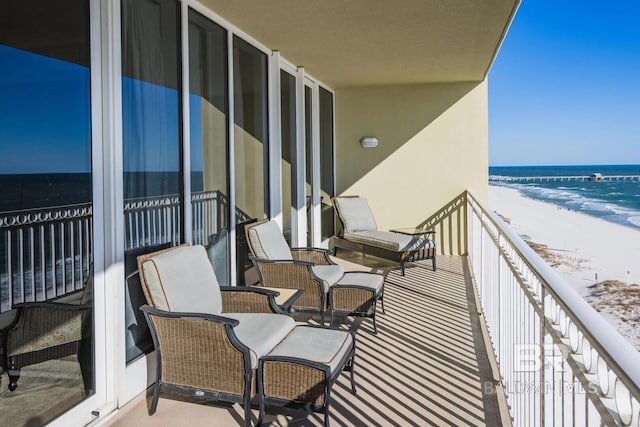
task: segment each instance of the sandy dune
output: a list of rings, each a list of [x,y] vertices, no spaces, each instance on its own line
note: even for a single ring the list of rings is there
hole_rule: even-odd
[[[517,190],[503,187],[490,186],[489,197],[489,207],[505,219],[516,233],[532,243],[534,247],[559,273],[573,287],[610,321],[636,348],[640,349],[640,230],[612,223],[577,212],[559,208],[554,205],[523,197]]]

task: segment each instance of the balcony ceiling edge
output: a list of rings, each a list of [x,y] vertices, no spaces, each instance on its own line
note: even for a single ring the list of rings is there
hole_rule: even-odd
[[[306,70],[316,78],[333,87],[367,86],[467,81],[482,81],[486,77],[521,0],[456,0],[444,2],[437,0],[404,0],[398,3],[385,0],[351,0],[347,2],[320,2],[313,0],[238,0],[231,2],[224,0],[201,0],[203,4],[230,23],[271,49],[280,51],[282,57]]]

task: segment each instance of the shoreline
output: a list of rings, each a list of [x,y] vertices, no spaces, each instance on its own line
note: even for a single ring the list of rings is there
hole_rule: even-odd
[[[582,296],[629,341],[640,351],[640,255],[640,230],[593,217],[583,213],[564,209],[552,204],[524,197],[517,189],[489,185],[489,208],[505,220],[515,233],[519,235]]]

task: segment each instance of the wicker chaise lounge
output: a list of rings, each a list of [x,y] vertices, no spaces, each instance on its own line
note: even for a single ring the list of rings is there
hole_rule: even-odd
[[[324,314],[327,307],[330,313],[330,322],[332,325],[335,314],[340,314],[371,317],[373,322],[374,333],[377,333],[376,308],[378,300],[382,300],[382,307],[384,312],[384,275],[368,272],[346,272],[331,260],[327,250],[316,248],[289,248],[277,223],[272,220],[265,220],[246,227],[247,240],[252,256],[252,261],[258,272],[262,286],[298,289],[304,289],[304,295],[294,304],[293,308],[300,311],[320,311],[321,321],[324,325]]]
[[[341,248],[356,251],[399,262],[402,277],[405,273],[405,263],[415,261],[431,259],[433,271],[436,271],[436,242],[423,236],[435,232],[431,231],[421,231],[421,235],[414,236],[390,231],[379,231],[374,217],[365,198],[348,196],[341,196],[332,198],[334,208],[342,225],[342,233],[332,238],[334,249]]]
[[[265,404],[285,402],[290,405],[299,404],[324,413],[327,426],[331,386],[343,370],[350,370],[352,387],[354,394],[353,363],[355,352],[355,338],[353,333],[334,329],[297,325],[292,318],[283,314],[275,302],[277,292],[253,287],[220,288],[203,246],[183,245],[138,257],[141,284],[148,304],[141,308],[149,325],[156,350],[157,368],[152,400],[148,410],[151,416],[156,410],[160,391],[219,401],[238,402],[244,406],[245,426],[251,426],[251,404],[256,390],[268,395],[259,394],[254,402],[261,403],[261,421]],[[257,383],[254,374],[260,365],[261,375]],[[261,361],[266,356],[272,357],[267,364]],[[305,353],[300,355],[298,347],[304,347]]]

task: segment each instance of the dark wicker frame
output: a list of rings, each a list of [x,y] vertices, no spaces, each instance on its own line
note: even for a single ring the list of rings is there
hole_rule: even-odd
[[[403,251],[395,251],[375,246],[348,240],[343,237],[344,228],[344,221],[335,202],[335,197],[332,197],[332,202],[336,215],[340,222],[340,233],[332,238],[332,245],[334,249],[334,256],[337,252],[338,248],[361,252],[363,255],[367,254],[393,261],[399,262],[402,276],[405,276],[405,263],[412,262],[431,259],[433,271],[436,271],[436,257],[437,249],[434,240],[434,245],[432,248]],[[425,231],[425,234],[435,234],[435,231]],[[350,197],[359,197],[357,196],[339,196],[343,198]]]
[[[376,318],[377,301],[381,302],[383,314],[386,314],[384,307],[384,280],[382,286],[377,291],[357,285],[343,284],[338,284],[329,288],[328,297],[328,302],[330,313],[330,323],[332,326],[335,314],[365,317],[372,318],[374,334],[378,334]],[[377,275],[376,273],[366,272],[358,272],[361,274],[368,274]]]
[[[265,356],[260,359],[257,371],[257,393],[259,397],[259,415],[257,425],[261,424],[265,410],[265,405],[281,407],[296,410],[305,410],[324,413],[324,427],[329,427],[329,423],[331,396],[331,388],[343,371],[349,371],[352,393],[357,394],[354,376],[356,341],[354,332],[350,332],[352,339],[352,346],[340,362],[333,373],[327,365],[299,358],[284,356]],[[320,328],[316,326],[298,326],[306,328]],[[304,386],[309,384],[313,384],[312,389]]]
[[[324,324],[325,314],[327,304],[327,300],[322,279],[313,273],[312,268],[314,264],[308,261],[290,260],[273,260],[259,259],[253,256],[249,256],[256,269],[261,285],[267,287],[271,287],[303,290],[303,294],[291,306],[295,311],[314,312],[319,312],[321,316],[321,323]]]
[[[156,412],[160,391],[198,398],[241,403],[244,407],[245,426],[251,426],[252,371],[249,348],[238,340],[233,328],[239,324],[238,320],[213,315],[190,313],[167,312],[146,306],[141,307],[150,329],[156,353],[157,367],[152,399],[148,412],[151,416]]]
[[[142,264],[153,256],[176,249],[173,247],[137,257],[141,286],[149,305],[141,307],[150,329],[156,353],[157,365],[155,382],[152,399],[149,409],[149,416],[156,412],[160,391],[199,398],[238,403],[244,406],[246,427],[251,425],[251,402],[255,389],[252,382],[253,376],[249,348],[239,341],[233,329],[240,322],[222,315],[170,312],[155,308],[142,269]],[[276,313],[285,313],[275,302],[276,291],[257,288],[237,288],[221,287],[222,303],[222,312]]]

